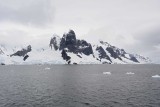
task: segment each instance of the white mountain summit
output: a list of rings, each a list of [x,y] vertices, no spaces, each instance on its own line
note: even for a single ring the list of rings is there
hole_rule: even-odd
[[[120,49],[107,43],[108,42],[101,41],[100,40],[98,44],[91,44],[84,40],[80,40],[76,38],[76,33],[72,30],[71,30],[66,34],[64,34],[62,38],[57,35],[53,35],[53,36],[50,41],[49,46],[48,48],[43,48],[39,47],[39,49],[35,49],[30,45],[29,45],[25,48],[20,49],[16,48],[13,49],[5,47],[4,45],[0,45],[0,63],[1,65],[10,64],[138,64],[151,63],[150,59],[139,55],[127,53],[124,49]]]

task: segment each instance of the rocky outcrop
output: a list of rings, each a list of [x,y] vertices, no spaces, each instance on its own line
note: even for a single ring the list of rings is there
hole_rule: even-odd
[[[124,49],[120,49],[120,55],[124,57],[125,57],[125,54],[127,54]]]
[[[28,48],[20,50],[13,54],[9,56],[11,57],[14,56],[18,56],[23,57],[24,62],[29,56],[27,54],[29,51],[30,53],[32,49],[30,44],[29,46],[26,47]]]
[[[106,53],[104,49],[100,46],[99,46],[95,49],[99,52],[99,56],[100,60],[102,59],[106,59],[110,61],[111,62],[112,62],[108,55]]]
[[[29,47],[28,45],[26,49],[21,49],[23,50],[18,51],[15,53],[9,56],[12,56],[10,57],[15,56],[23,56],[23,57],[29,52],[31,52],[32,48],[31,50],[31,45],[29,45]]]
[[[93,50],[91,44],[84,40],[77,40],[77,52],[82,53],[86,55],[90,55],[93,54]]]
[[[134,61],[135,62],[139,63],[139,62],[136,58],[136,56],[135,58],[132,54],[128,55],[130,56],[130,60]]]
[[[67,61],[68,65],[69,64],[72,62],[70,61],[71,57],[67,55],[66,50],[62,50],[61,55],[62,53],[62,58]]]
[[[30,55],[25,55],[27,56],[24,56],[23,60],[25,61],[29,56]]]
[[[118,58],[118,59],[122,60],[119,56],[119,51],[118,50],[114,51],[113,47],[107,47],[106,50],[112,55],[110,56],[114,58],[114,59]]]

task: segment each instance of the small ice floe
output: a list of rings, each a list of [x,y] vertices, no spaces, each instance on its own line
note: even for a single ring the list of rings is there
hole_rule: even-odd
[[[46,67],[45,70],[50,70],[50,68],[48,67]]]
[[[160,75],[155,75],[153,76],[151,77],[153,78],[160,78]]]
[[[104,75],[111,75],[111,72],[103,72]]]
[[[134,75],[136,73],[130,72],[125,73],[128,75]]]

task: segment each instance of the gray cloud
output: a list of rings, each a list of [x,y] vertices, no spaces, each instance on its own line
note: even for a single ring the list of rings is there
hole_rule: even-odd
[[[135,39],[142,41],[141,42],[141,44],[149,46],[159,45],[160,43],[160,26],[156,26],[158,27],[153,27],[146,29],[144,30],[146,31],[140,31],[137,33],[135,33]]]
[[[52,5],[52,0],[1,0],[0,7],[0,21],[6,21],[17,22],[22,24],[31,25],[36,25],[40,26],[47,25],[49,23],[53,22],[54,16],[54,7]]]
[[[138,42],[135,44],[134,44],[133,48],[134,52],[136,49],[139,53],[143,53],[142,54],[150,57],[153,61],[153,62],[160,63],[159,61],[160,59],[159,55],[160,51],[160,25],[156,26],[158,25],[154,26],[152,26],[145,28],[147,29],[140,30],[133,34],[134,36],[134,40],[135,38]]]

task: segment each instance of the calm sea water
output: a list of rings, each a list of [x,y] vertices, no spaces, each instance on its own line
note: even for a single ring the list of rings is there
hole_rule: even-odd
[[[160,75],[160,65],[40,65],[27,65],[15,66],[0,66],[0,107],[160,107],[160,78],[152,78],[153,75]],[[126,74],[127,72],[131,72],[130,75]],[[111,73],[104,73],[109,72]]]

